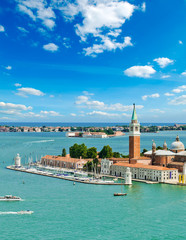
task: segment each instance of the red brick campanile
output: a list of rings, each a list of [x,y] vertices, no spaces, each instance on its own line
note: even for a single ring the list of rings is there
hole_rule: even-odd
[[[132,160],[133,158],[138,159],[140,156],[140,124],[138,123],[136,111],[135,106],[135,104],[133,104],[133,112],[131,122],[129,126],[129,162],[131,163],[135,163]]]

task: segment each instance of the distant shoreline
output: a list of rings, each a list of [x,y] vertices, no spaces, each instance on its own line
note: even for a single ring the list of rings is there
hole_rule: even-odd
[[[98,126],[84,126],[86,125],[80,126],[73,126],[69,124],[67,125],[69,126],[64,126],[63,124],[59,124],[56,126],[52,126],[52,124],[49,126],[44,125],[42,122],[42,126],[35,125],[31,125],[27,124],[27,126],[21,125],[22,126],[17,126],[9,124],[10,125],[3,124],[2,126],[0,123],[0,132],[66,132],[68,133],[68,137],[81,137],[85,135],[87,135],[87,137],[91,135],[107,135],[111,137],[112,136],[121,136],[128,132],[129,132],[129,125],[127,124],[123,124],[119,125],[115,124],[103,126],[104,125]],[[186,124],[175,124],[173,125],[141,125],[140,130],[141,133],[157,133],[163,131],[173,131],[186,130]]]

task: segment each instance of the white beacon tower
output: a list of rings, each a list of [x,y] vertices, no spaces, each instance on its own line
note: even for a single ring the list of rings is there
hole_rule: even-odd
[[[14,159],[15,163],[15,165],[16,167],[20,167],[21,165],[21,158],[19,154],[18,153]]]
[[[132,185],[132,175],[129,167],[127,167],[125,174],[125,184],[128,185]]]

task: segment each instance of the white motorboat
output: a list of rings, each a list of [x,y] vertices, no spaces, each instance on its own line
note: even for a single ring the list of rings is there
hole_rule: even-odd
[[[17,214],[33,214],[35,212],[33,211],[28,210],[24,211],[18,211]]]
[[[21,201],[22,199],[20,197],[11,195],[6,195],[4,196],[0,196],[0,201]]]

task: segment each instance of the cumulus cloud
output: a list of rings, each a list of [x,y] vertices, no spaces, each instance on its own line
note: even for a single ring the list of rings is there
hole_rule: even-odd
[[[12,69],[12,66],[6,66],[5,69],[10,70]]]
[[[22,88],[18,88],[17,91],[19,91],[15,94],[23,97],[27,97],[29,95],[42,96],[46,95],[41,91],[33,88],[25,87],[27,88],[23,87]]]
[[[48,50],[46,51],[54,52],[58,51],[58,47],[59,48],[56,44],[52,43],[48,43],[50,44],[43,45],[43,49]]]
[[[0,32],[5,32],[5,30],[4,26],[0,25]]]
[[[160,97],[159,93],[154,93],[156,94],[146,95],[142,96],[142,100],[147,100],[147,98],[159,98]]]
[[[42,115],[55,116],[61,116],[60,113],[59,113],[55,111],[40,111],[41,116]]]
[[[179,87],[172,90],[172,92],[176,93],[180,93],[184,91],[186,91],[186,85],[181,85],[183,86],[179,86]]]
[[[180,40],[179,39],[179,44],[183,45],[182,44],[184,43]]]
[[[93,111],[86,114],[88,115],[92,115],[90,116],[95,115],[105,116],[112,117],[119,116],[119,114],[114,113],[110,113],[99,111]]]
[[[181,73],[182,76],[186,76],[186,71],[185,71]]]
[[[74,117],[77,115],[74,113],[69,114]]]
[[[186,105],[186,95],[182,95],[182,96],[177,97],[170,101],[169,104],[174,105]]]
[[[123,42],[116,41],[116,38],[122,34],[122,28],[123,24],[131,18],[135,10],[145,11],[145,3],[141,6],[137,6],[126,1],[114,0],[93,0],[95,1],[87,0],[63,1],[53,0],[53,7],[61,11],[66,21],[81,21],[75,24],[75,30],[76,34],[80,37],[81,41],[88,44],[89,43],[88,38],[92,38],[92,45],[88,47],[83,49],[85,55],[95,57],[96,55],[105,51],[113,51],[116,49],[122,49],[128,46],[132,46],[130,37],[125,37]],[[75,19],[77,16],[77,20]]]
[[[175,62],[173,61],[175,60],[172,60],[166,57],[160,57],[153,60],[153,61],[157,62],[160,67],[163,68],[164,68],[169,65]]]
[[[156,71],[152,68],[154,67],[146,65],[144,66],[134,66],[129,68],[124,71],[124,74],[130,77],[135,77],[146,78],[150,78],[152,74],[153,75]]]
[[[107,37],[103,37],[100,44],[93,44],[93,46],[91,47],[85,48],[83,49],[85,53],[86,57],[88,55],[95,57],[97,54],[102,53],[106,50],[107,51],[112,51],[118,49],[122,50],[124,48],[128,46],[133,46],[133,44],[131,42],[131,37],[125,37],[123,43],[116,42],[115,38],[114,40],[113,40]]]
[[[96,100],[91,100],[89,97],[85,96],[78,96],[76,102],[75,100],[75,104],[80,105],[85,108],[92,109],[104,110],[113,111],[118,111],[122,112],[125,111],[129,111],[133,109],[133,105],[124,105],[120,103],[110,104],[105,104],[104,102]],[[137,110],[138,109],[141,109],[145,106],[141,105],[136,105]]]
[[[174,96],[174,94],[172,93],[167,93],[169,92],[165,93],[164,95],[169,97],[170,96]]]
[[[87,102],[89,98],[86,96],[78,96],[76,102],[75,100],[75,104],[80,105],[78,104],[86,103]]]
[[[13,110],[22,110],[20,111],[32,110],[32,107],[31,106],[27,107],[25,105],[19,104],[10,103],[0,102],[0,109],[5,109],[10,110],[8,109]]]
[[[16,0],[18,3],[17,7],[18,11],[28,16],[34,21],[41,21],[42,24],[50,30],[51,30],[54,28],[55,24],[55,19],[56,17],[54,12],[52,8],[49,6],[47,1],[43,0],[31,0],[33,1],[27,0]]]

